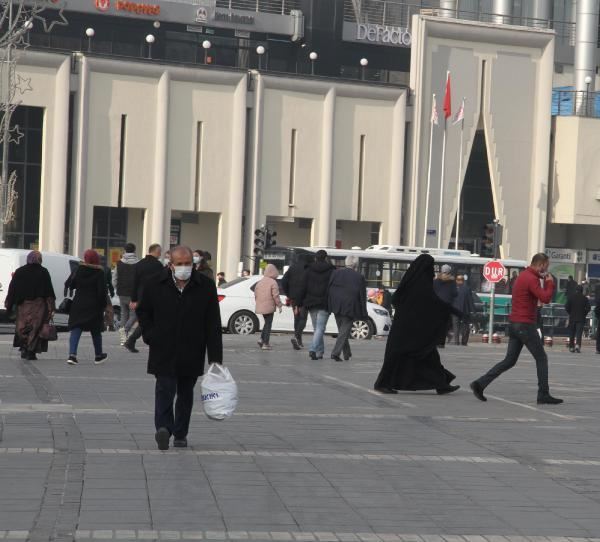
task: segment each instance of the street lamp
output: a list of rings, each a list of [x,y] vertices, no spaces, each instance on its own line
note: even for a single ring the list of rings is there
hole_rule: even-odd
[[[309,58],[311,62],[311,74],[314,75],[315,73],[315,62],[318,58],[318,54],[316,52],[312,51],[309,55]]]
[[[210,49],[212,45],[210,41],[208,40],[204,40],[202,44],[202,46],[204,50],[204,64],[207,64],[208,54],[208,50]]]
[[[587,75],[584,80],[584,81],[586,85],[586,116],[590,116],[589,99],[590,86],[592,82],[592,77],[589,75]]]
[[[262,70],[262,58],[266,51],[265,47],[261,45],[259,45],[256,49],[256,51],[259,56],[259,70]]]
[[[151,58],[151,51],[152,45],[155,41],[155,36],[151,34],[148,34],[145,39],[145,40],[148,45],[148,58]]]
[[[155,29],[159,29],[161,25],[160,21],[155,21],[153,22],[153,26]]]
[[[95,29],[90,27],[86,29],[85,33],[88,39],[88,52],[91,52],[92,46],[92,39],[95,35]]]
[[[369,62],[367,58],[361,58],[360,62],[361,68],[361,76],[362,80],[365,80],[365,72]]]
[[[29,43],[29,33],[33,27],[33,22],[30,18],[24,23],[23,27],[26,33],[26,35],[25,40],[28,45]]]

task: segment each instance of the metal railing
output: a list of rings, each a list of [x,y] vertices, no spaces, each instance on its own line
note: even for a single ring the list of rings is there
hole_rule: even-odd
[[[600,92],[577,91],[573,90],[554,89],[552,96],[552,116],[576,116],[600,118]]]
[[[216,7],[222,9],[231,9],[266,13],[286,15],[290,13],[291,10],[301,10],[301,5],[300,0],[216,0]]]

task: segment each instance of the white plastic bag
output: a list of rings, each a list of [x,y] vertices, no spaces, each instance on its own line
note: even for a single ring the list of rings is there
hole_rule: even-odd
[[[201,382],[201,398],[204,411],[208,418],[215,420],[222,420],[232,416],[237,406],[238,398],[238,392],[237,385],[228,369],[217,363],[209,364],[209,369],[205,374]]]

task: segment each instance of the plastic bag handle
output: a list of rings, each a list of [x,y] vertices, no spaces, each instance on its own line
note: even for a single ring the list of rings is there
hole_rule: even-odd
[[[209,365],[209,369],[208,372],[212,372],[214,373],[213,369],[218,370],[221,375],[225,375],[227,373],[226,372],[223,367],[222,364],[214,362]]]

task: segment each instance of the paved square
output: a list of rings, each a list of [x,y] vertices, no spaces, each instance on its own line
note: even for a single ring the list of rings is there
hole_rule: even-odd
[[[240,387],[240,405],[234,418],[221,422],[207,420],[197,400],[187,450],[157,451],[153,437],[153,378],[145,374],[146,347],[136,356],[118,346],[116,333],[104,335],[110,357],[106,364],[94,367],[90,338],[82,339],[79,367],[66,365],[66,335],[36,362],[21,362],[8,334],[0,337],[0,540],[179,540],[477,542],[575,542],[600,538],[600,359],[589,346],[578,356],[557,345],[549,352],[551,391],[566,403],[552,408],[536,406],[535,364],[529,355],[487,390],[488,403],[476,401],[467,384],[504,355],[504,345],[448,346],[442,353],[443,362],[457,375],[461,390],[447,397],[424,391],[384,397],[371,390],[383,358],[385,340],[353,343],[354,358],[348,363],[309,360],[306,352],[293,352],[287,335],[274,336],[272,352],[259,351],[254,337],[225,336],[225,359]]]

